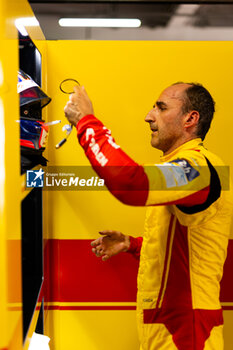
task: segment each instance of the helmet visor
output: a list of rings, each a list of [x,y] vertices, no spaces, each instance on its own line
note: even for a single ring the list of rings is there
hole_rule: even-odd
[[[20,107],[27,105],[31,105],[35,103],[40,103],[41,108],[45,107],[51,100],[40,88],[39,86],[33,86],[35,87],[31,87],[21,92],[20,93]]]
[[[51,100],[41,89],[38,84],[36,84],[30,76],[26,74],[21,70],[18,73],[18,81],[17,90],[20,95],[20,107],[25,106],[31,105],[35,103],[40,103],[40,107],[42,108],[46,106]]]

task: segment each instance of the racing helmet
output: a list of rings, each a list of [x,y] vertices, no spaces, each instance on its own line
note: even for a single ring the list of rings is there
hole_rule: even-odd
[[[28,107],[36,103],[37,105],[39,102],[39,107],[42,108],[46,106],[51,100],[51,98],[46,95],[41,89],[39,85],[28,75],[21,70],[19,70],[18,73],[18,79],[17,90],[20,96],[20,107],[26,106]]]
[[[27,119],[25,118],[21,118],[20,123],[20,145],[23,147],[29,148],[32,150],[41,150],[43,151],[46,145],[47,140],[48,136],[48,127],[43,121],[39,121]]]
[[[18,70],[18,78],[17,91],[20,97],[20,139],[21,151],[25,154],[41,153],[44,151],[48,135],[48,127],[41,118],[41,109],[47,105],[52,99],[46,95],[35,81],[28,75],[21,70]]]

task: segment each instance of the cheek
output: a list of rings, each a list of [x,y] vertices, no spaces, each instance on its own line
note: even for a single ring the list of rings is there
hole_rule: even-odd
[[[162,139],[168,139],[176,137],[179,135],[180,135],[180,123],[176,121],[176,122],[170,120],[165,123],[164,123],[160,126],[159,133],[159,137]]]
[[[182,121],[183,120],[179,119],[175,121],[177,122],[174,123],[174,127],[178,134],[179,133],[183,132],[183,126]]]
[[[181,129],[182,123],[181,119],[176,116],[177,117],[174,117],[168,118],[166,125],[167,129],[168,129],[174,132],[179,131],[177,130]]]
[[[171,121],[167,120],[168,121],[163,121],[160,126],[160,129],[159,130],[161,134],[170,134],[174,128],[175,127]]]

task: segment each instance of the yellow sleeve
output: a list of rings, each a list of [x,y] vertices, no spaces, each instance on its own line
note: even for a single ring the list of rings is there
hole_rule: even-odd
[[[186,151],[179,154],[173,159],[165,163],[144,166],[144,170],[147,175],[149,183],[149,191],[146,205],[173,204],[180,204],[185,205],[200,204],[204,202],[208,196],[211,176],[209,167],[205,156],[196,151]]]

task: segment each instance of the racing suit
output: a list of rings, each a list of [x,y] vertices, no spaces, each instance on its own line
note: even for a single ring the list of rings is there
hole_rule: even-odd
[[[129,251],[140,257],[140,263],[138,277],[137,314],[141,350],[223,350],[222,324],[223,320],[219,296],[221,279],[226,255],[232,212],[232,200],[229,189],[229,177],[228,170],[219,158],[204,148],[201,139],[197,138],[184,144],[166,156],[161,157],[161,164],[146,166],[140,166],[124,153],[111,136],[111,132],[97,119],[92,114],[82,118],[77,125],[78,139],[93,167],[114,196],[127,205],[148,206],[143,238],[135,239],[131,237],[131,246]]]

